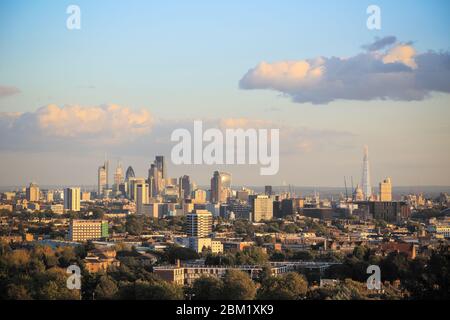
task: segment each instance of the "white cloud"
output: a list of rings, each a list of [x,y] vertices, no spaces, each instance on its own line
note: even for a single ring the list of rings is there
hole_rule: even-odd
[[[414,48],[410,45],[397,45],[389,50],[383,57],[383,63],[387,64],[392,63],[402,63],[408,66],[413,69],[417,69],[417,65],[415,61],[416,52]]]
[[[154,120],[153,116],[146,110],[134,111],[130,109],[116,105],[109,105],[90,107],[48,105],[33,112],[21,113],[0,113],[0,150],[4,151],[47,152],[60,152],[64,154],[70,152],[80,154],[97,153],[102,154],[106,152],[110,154],[129,156],[149,156],[156,153],[169,154],[173,146],[170,136],[174,129],[183,128],[192,131],[194,119],[162,119]],[[275,121],[263,119],[235,118],[213,118],[203,120],[204,131],[208,128],[217,128],[224,131],[228,128],[280,129],[280,152],[284,154],[300,154],[335,145],[339,147],[340,143],[348,144],[353,136],[351,133],[332,130],[326,130],[304,127],[296,127]]]
[[[322,57],[306,60],[273,62],[275,63],[262,62],[254,68],[249,70],[240,81],[239,85],[241,89],[269,89],[278,91],[291,97],[295,102],[304,103],[324,104],[338,99],[347,100],[360,100],[364,101],[380,99],[401,100],[408,101],[425,99],[432,91],[450,93],[450,54],[446,52],[429,52],[418,54],[412,45],[395,42],[395,36],[376,40],[372,45],[363,46],[368,50],[353,57],[345,58],[332,57],[328,58]]]
[[[153,125],[153,118],[147,110],[134,111],[128,108],[112,104],[92,107],[86,107],[75,105],[69,105],[61,107],[54,105],[50,105],[40,108],[34,112],[18,113],[0,113],[0,133],[3,137],[0,147],[11,149],[58,148],[64,148],[64,145],[69,146],[74,143],[78,145],[90,145],[101,144],[114,145],[132,141],[150,132]]]
[[[1,98],[13,95],[20,93],[20,91],[18,88],[10,86],[4,86],[0,85],[0,98]]]

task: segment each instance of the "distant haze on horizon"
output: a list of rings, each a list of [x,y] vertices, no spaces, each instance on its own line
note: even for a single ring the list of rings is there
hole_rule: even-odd
[[[97,184],[97,170],[107,156],[110,161],[110,181],[118,161],[126,169],[130,164],[139,177],[147,177],[149,168],[156,155],[165,155],[170,178],[187,174],[199,185],[208,185],[214,170],[231,172],[234,185],[265,185],[344,186],[344,175],[349,186],[351,176],[355,186],[361,182],[363,146],[368,144],[373,188],[386,177],[391,177],[393,186],[450,186],[450,56],[449,20],[450,2],[441,0],[427,2],[418,0],[377,1],[382,17],[382,30],[369,30],[366,26],[368,1],[350,0],[345,2],[326,0],[312,2],[290,1],[230,1],[219,3],[203,0],[159,2],[137,1],[76,1],[81,11],[81,30],[66,29],[67,7],[72,2],[5,0],[0,5],[0,186],[24,186],[34,181],[41,185],[80,186]],[[170,162],[171,134],[177,127],[192,130],[193,120],[202,120],[209,128],[280,128],[280,170],[276,176],[259,175],[260,165],[226,166],[186,165],[176,166]]]

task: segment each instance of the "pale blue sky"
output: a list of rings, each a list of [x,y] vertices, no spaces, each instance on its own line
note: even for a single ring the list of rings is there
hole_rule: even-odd
[[[155,118],[170,119],[214,118],[221,117],[271,119],[291,126],[351,133],[353,138],[345,143],[345,148],[317,151],[307,155],[290,156],[279,176],[267,180],[253,175],[236,183],[279,183],[283,181],[299,185],[340,185],[343,175],[359,176],[362,145],[366,143],[370,145],[375,183],[387,175],[393,176],[394,184],[450,184],[450,173],[441,174],[449,162],[449,97],[445,94],[433,94],[432,98],[420,102],[364,101],[339,101],[324,105],[298,104],[274,91],[239,89],[238,83],[245,73],[262,61],[299,60],[321,56],[349,57],[360,53],[362,45],[373,42],[374,38],[392,35],[402,42],[412,41],[417,52],[450,50],[450,1],[436,1],[372,1],[358,0],[336,1],[201,1],[50,1],[2,0],[0,4],[0,86],[17,87],[21,93],[0,98],[0,112],[32,112],[47,104],[94,106],[113,103],[136,109],[147,108]],[[79,161],[81,171],[63,177],[64,167],[58,165],[64,158],[64,153],[33,153],[32,158],[39,168],[24,169],[14,164],[28,153],[5,150],[1,160],[3,168],[14,166],[14,170],[2,170],[3,184],[21,184],[33,178],[44,184],[65,183],[95,183],[95,170],[105,151],[99,145],[94,152],[73,156],[74,162]],[[371,31],[366,28],[366,7],[372,3],[381,7],[382,31]],[[81,9],[81,30],[66,30],[66,7],[76,3]],[[156,151],[149,146],[148,157],[123,154],[112,154],[127,164],[131,162],[143,172]],[[175,175],[189,169],[204,184],[214,168],[173,168]],[[58,175],[51,172],[59,167]],[[50,165],[48,158],[55,162]]]

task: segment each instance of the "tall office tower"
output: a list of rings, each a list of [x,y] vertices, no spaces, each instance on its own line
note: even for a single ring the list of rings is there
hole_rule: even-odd
[[[108,161],[105,161],[104,165],[100,166],[98,169],[98,196],[103,196],[105,190],[108,189]]]
[[[190,177],[186,175],[184,175],[184,176],[180,178],[179,184],[180,192],[180,198],[185,199],[191,199],[191,190]]]
[[[151,164],[151,166],[148,173],[148,179],[147,181],[149,184],[151,192],[151,197],[154,198],[158,197],[161,193],[163,188],[163,184],[162,173],[158,168],[156,164]]]
[[[363,193],[366,200],[370,200],[370,199],[372,195],[372,189],[370,179],[370,168],[369,163],[368,146],[365,146],[364,149],[363,165],[362,178],[362,183],[361,181],[362,189]]]
[[[149,186],[147,183],[140,183],[136,185],[136,210],[137,214],[144,214],[144,205],[149,204],[149,194],[148,190]]]
[[[129,199],[130,199],[136,203],[137,203],[137,186],[140,184],[145,184],[146,182],[147,181],[143,178],[130,178],[128,184],[128,195]]]
[[[35,202],[39,201],[40,197],[40,190],[38,185],[34,183],[30,183],[29,187],[26,188],[26,199],[30,202]]]
[[[135,173],[132,167],[130,166],[129,166],[126,171],[125,180],[127,183],[130,178],[134,178],[135,177]]]
[[[161,177],[162,179],[166,179],[167,178],[166,165],[164,158],[164,156],[156,156],[155,158],[155,162],[154,162],[157,168],[161,173]]]
[[[113,189],[115,193],[118,193],[120,184],[123,182],[123,170],[122,166],[119,161],[119,163],[115,171],[114,178],[114,187]]]
[[[226,202],[228,197],[231,192],[231,174],[223,172],[215,171],[211,180],[211,192],[210,199],[212,203],[219,203]]]
[[[392,201],[392,187],[391,180],[388,176],[388,178],[384,179],[384,181],[379,184],[380,194],[379,202],[380,201],[388,202]]]
[[[53,202],[54,198],[54,194],[52,190],[47,190],[47,192],[45,194],[45,201],[49,203]]]
[[[265,195],[270,196],[272,196],[273,192],[272,190],[272,186],[268,186],[270,185],[266,186],[265,187]]]
[[[207,192],[201,189],[195,189],[193,192],[193,197],[192,202],[196,204],[202,204],[206,203],[207,197]]]
[[[80,188],[65,188],[64,191],[64,208],[65,210],[79,212],[80,210]]]
[[[69,227],[69,240],[74,241],[83,242],[89,240],[95,240],[108,237],[109,233],[108,226],[108,221],[104,220],[71,220]]]
[[[255,197],[254,196],[253,205],[253,213],[252,218],[254,222],[256,222],[272,220],[273,216],[273,201],[269,196],[263,195],[259,195]]]
[[[206,210],[195,210],[195,212],[187,214],[186,227],[186,232],[189,237],[198,237],[200,238],[209,237],[212,232],[212,226],[213,220],[212,213]]]
[[[212,178],[211,179],[211,183],[210,202],[213,203],[217,203],[221,202],[221,194],[222,186],[221,182],[220,173],[217,171],[215,171]]]

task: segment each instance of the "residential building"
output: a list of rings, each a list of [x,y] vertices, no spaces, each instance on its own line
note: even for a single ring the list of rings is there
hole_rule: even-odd
[[[77,212],[80,211],[80,188],[68,188],[64,189],[64,209],[67,211],[73,211]]]
[[[69,229],[69,241],[83,242],[89,240],[97,240],[108,237],[109,233],[108,230],[108,221],[104,220],[77,220],[75,219],[70,222]]]

